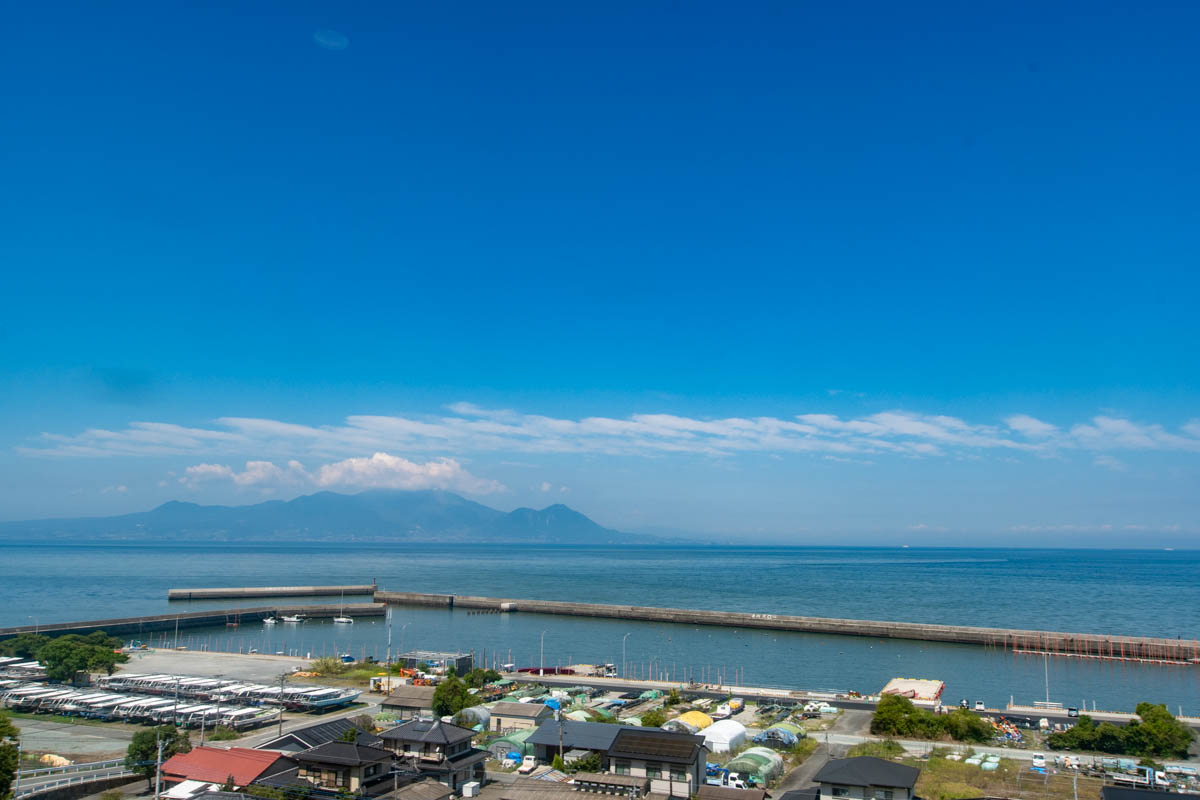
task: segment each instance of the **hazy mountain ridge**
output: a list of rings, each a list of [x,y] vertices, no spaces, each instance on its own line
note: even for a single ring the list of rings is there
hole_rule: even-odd
[[[273,500],[246,506],[208,506],[173,500],[148,511],[108,517],[53,519],[0,523],[0,539],[33,537],[71,539],[84,538],[106,541],[252,541],[275,542],[316,541],[381,541],[540,542],[558,544],[653,543],[662,539],[604,528],[581,513],[559,503],[542,509],[523,508],[502,512],[447,491],[369,490],[355,495],[321,492],[287,501]]]

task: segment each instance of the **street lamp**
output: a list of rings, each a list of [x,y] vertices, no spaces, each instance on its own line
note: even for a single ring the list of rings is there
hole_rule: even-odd
[[[35,616],[29,616],[28,618],[34,620],[34,636],[38,635],[39,629],[38,618]]]
[[[544,674],[544,637],[547,630],[541,631],[539,655],[539,670],[540,674]]]
[[[631,635],[631,632],[627,632],[622,639],[622,661],[621,674],[623,678],[627,677],[626,644],[626,640],[629,635]]]

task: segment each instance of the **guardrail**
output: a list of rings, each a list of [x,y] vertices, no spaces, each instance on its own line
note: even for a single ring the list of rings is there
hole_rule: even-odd
[[[134,776],[138,774],[122,766],[108,770],[96,770],[51,781],[38,782],[31,785],[22,784],[13,795],[14,798],[25,798],[66,786],[81,784],[125,776]]]
[[[20,770],[19,775],[22,779],[59,774],[67,774],[115,768],[124,765],[124,759],[113,759],[95,762],[86,762],[56,767],[50,767]]]

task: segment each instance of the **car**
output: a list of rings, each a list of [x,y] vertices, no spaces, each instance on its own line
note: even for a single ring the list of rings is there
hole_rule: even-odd
[[[521,764],[517,771],[521,774],[528,774],[534,771],[538,765],[536,757],[532,755],[525,755]]]
[[[1067,710],[1067,716],[1071,718],[1077,718],[1079,715],[1079,709],[1075,707],[1069,707]]]
[[[1046,764],[1046,759],[1044,754],[1040,753],[1034,753],[1032,756],[1032,766],[1035,768],[1045,768]]]
[[[974,704],[974,710],[979,711],[986,710],[986,706],[983,700],[976,700]]]

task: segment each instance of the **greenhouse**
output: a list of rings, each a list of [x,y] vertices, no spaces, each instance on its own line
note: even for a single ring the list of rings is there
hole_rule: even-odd
[[[533,754],[534,750],[533,746],[526,743],[527,739],[534,733],[536,729],[526,729],[517,731],[494,740],[487,745],[487,749],[498,761],[510,756],[510,753],[516,753],[519,758]]]
[[[681,719],[672,719],[661,726],[662,729],[673,733],[696,734],[699,730]]]
[[[681,714],[677,719],[681,722],[685,723],[696,731],[704,730],[713,724],[713,719],[705,713],[693,710]]]
[[[779,754],[765,747],[752,747],[742,753],[725,765],[732,772],[747,774],[757,781],[765,783],[782,773],[783,767],[783,761]]]
[[[727,753],[740,746],[745,742],[747,732],[745,726],[733,720],[721,720],[704,729],[702,734],[709,751],[713,753]]]

